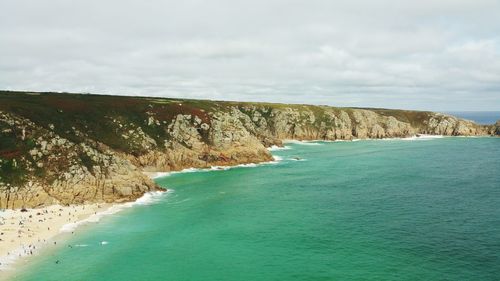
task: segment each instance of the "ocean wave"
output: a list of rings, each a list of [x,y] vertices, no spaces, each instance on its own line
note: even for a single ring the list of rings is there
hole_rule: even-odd
[[[275,145],[272,146],[268,148],[267,147],[268,151],[273,151],[288,150],[292,149],[291,147],[287,146],[280,147]]]
[[[318,144],[326,143],[330,143],[347,142],[355,142],[363,140],[361,139],[337,139],[333,140],[320,140],[314,141]]]
[[[191,168],[187,168],[179,171],[163,172],[157,172],[150,178],[154,179],[169,176],[173,174],[182,173],[188,173],[201,171],[206,169]],[[216,167],[218,166],[213,166]]]
[[[339,139],[335,140],[313,140],[309,141],[287,140],[283,142],[288,143],[302,145],[321,145],[325,143],[347,142],[370,141],[382,140],[386,141],[401,140],[413,141],[414,140],[428,140],[439,139],[444,138],[449,136],[437,135],[432,135],[420,134],[419,136],[415,136],[400,138],[396,137],[390,138],[375,138],[357,139],[359,138],[348,140]],[[467,138],[472,137],[479,137],[477,136],[456,136],[459,137],[463,137]]]
[[[153,179],[164,177],[170,175],[171,172],[158,172],[154,173],[151,177]]]
[[[114,205],[109,208],[105,210],[92,215],[87,218],[74,223],[69,223],[62,226],[59,231],[61,233],[66,233],[75,231],[76,228],[84,224],[99,222],[101,218],[105,216],[114,214],[125,209],[138,205],[148,205],[153,204],[161,200],[167,194],[171,193],[174,191],[170,189],[165,192],[159,191],[146,193],[135,201],[131,202],[123,203]],[[28,249],[24,246],[23,246],[9,252],[9,255],[0,256],[0,271],[6,269],[10,269],[10,265],[16,262],[21,256],[25,256],[25,251],[31,249]],[[74,247],[87,247],[87,244],[78,244]],[[106,241],[102,241],[103,245],[109,243]]]
[[[156,172],[152,178],[155,179],[163,177],[167,177],[174,174],[186,173],[199,172],[222,171],[223,171],[236,168],[251,168],[260,166],[265,165],[276,164],[283,160],[283,158],[279,156],[273,155],[273,161],[264,162],[258,163],[249,163],[241,164],[230,166],[212,166],[208,168],[190,168],[184,169],[180,171],[164,172]]]
[[[75,231],[75,229],[82,225],[90,223],[95,223],[100,221],[102,217],[115,214],[125,209],[138,205],[150,205],[156,203],[162,199],[166,194],[173,192],[173,190],[167,190],[166,192],[160,191],[150,192],[146,193],[135,201],[119,204],[114,205],[109,208],[105,210],[92,215],[87,218],[73,223],[69,223],[62,226],[60,230],[61,233],[66,233]]]
[[[170,189],[165,192],[166,191],[157,191],[145,193],[142,197],[138,198],[135,202],[131,202],[127,204],[136,205],[149,205],[154,204],[160,201],[167,195],[165,194],[169,194],[174,192],[174,191]]]
[[[414,136],[406,138],[402,138],[402,140],[411,141],[418,140],[416,141],[420,140],[424,141],[427,140],[440,139],[445,137],[441,135],[421,135],[419,136]]]
[[[275,155],[273,155],[274,161],[278,162],[283,160],[283,157]]]
[[[285,140],[284,143],[289,143],[301,145],[310,145],[312,146],[323,145],[319,142],[321,142],[321,140],[313,141],[307,141],[291,140]]]
[[[402,140],[405,141],[425,141],[437,139],[441,139],[445,137],[446,136],[440,135],[422,135],[416,136],[417,135],[409,137],[401,138],[383,138],[378,140],[388,141]],[[378,139],[371,139],[373,140],[377,140]]]
[[[19,247],[21,248],[19,248],[9,252],[11,254],[3,256],[0,259],[0,272],[5,269],[10,269],[9,266],[14,263],[15,263],[18,258],[22,256],[24,256],[24,248]]]
[[[209,168],[211,169],[209,170],[216,171],[223,170],[227,170],[231,168],[228,166],[213,166]]]
[[[258,165],[259,164],[251,163],[247,163],[249,164],[243,164],[237,165],[234,167],[257,167]]]

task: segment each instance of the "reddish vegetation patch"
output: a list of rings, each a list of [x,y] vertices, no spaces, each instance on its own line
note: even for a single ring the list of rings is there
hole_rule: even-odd
[[[45,98],[44,96],[44,101],[50,106],[54,108],[60,109],[67,112],[81,112],[88,111],[91,107],[89,103],[85,102],[75,99],[62,98],[54,96],[46,96]]]
[[[210,123],[210,119],[207,113],[198,108],[195,108],[188,105],[176,103],[172,103],[170,104],[158,107],[158,105],[150,110],[155,113],[156,118],[160,120],[165,120],[170,121],[176,116],[180,114],[196,116],[206,123]]]
[[[189,110],[191,115],[196,116],[202,120],[202,122],[210,124],[210,119],[207,113],[201,110],[202,109],[194,108],[190,108]]]
[[[178,104],[168,104],[170,105],[156,106],[151,109],[151,110],[159,120],[170,120],[175,116],[179,114],[184,114],[182,106]]]
[[[133,109],[140,108],[140,104],[141,105],[145,104],[143,100],[135,98],[121,97],[120,98],[114,97],[104,96],[98,97],[90,96],[87,98],[83,96],[70,96],[48,95],[42,97],[45,103],[49,106],[68,112],[84,112],[94,110],[98,108],[105,109]]]
[[[21,151],[18,149],[15,149],[11,150],[6,150],[0,151],[0,157],[6,159],[12,159],[17,157],[21,155]]]
[[[144,100],[140,98],[120,97],[107,97],[107,102],[106,100],[103,104],[104,106],[109,107],[124,109],[131,108],[141,108],[141,105],[144,105]]]

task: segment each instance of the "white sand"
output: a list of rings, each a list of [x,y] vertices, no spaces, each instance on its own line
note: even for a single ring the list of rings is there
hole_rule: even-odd
[[[36,209],[30,209],[26,212],[21,212],[21,210],[10,210],[0,211],[0,275],[4,275],[13,268],[14,263],[18,262],[23,258],[35,255],[40,248],[57,243],[57,236],[65,229],[71,233],[74,229],[73,225],[77,225],[82,221],[111,208],[113,204],[88,204],[90,205],[61,206],[57,205]]]
[[[29,257],[37,254],[40,249],[63,243],[65,238],[62,233],[73,234],[79,225],[87,223],[98,222],[102,216],[111,215],[116,213],[124,209],[138,205],[147,205],[152,204],[160,200],[168,192],[160,191],[150,192],[133,202],[119,203],[112,204],[108,203],[65,206],[55,205],[37,209],[29,209],[24,213],[20,209],[0,211],[0,280],[8,280],[9,276],[15,275],[15,270],[23,261],[29,263]]]

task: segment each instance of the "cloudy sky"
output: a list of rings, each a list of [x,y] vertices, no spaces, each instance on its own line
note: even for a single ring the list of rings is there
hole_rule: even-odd
[[[494,0],[322,0],[283,1],[275,0],[162,0],[137,1],[115,0],[0,0],[0,88],[15,90],[62,91],[233,100],[260,101],[437,110],[500,110],[500,0]]]

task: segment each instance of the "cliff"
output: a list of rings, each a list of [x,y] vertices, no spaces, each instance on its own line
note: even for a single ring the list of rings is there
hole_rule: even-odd
[[[210,101],[50,93],[6,92],[0,92],[0,208],[34,207],[56,203],[65,204],[92,202],[114,202],[133,200],[146,192],[160,189],[142,172],[178,170],[189,167],[201,168],[216,165],[225,165],[269,161],[272,157],[266,148],[272,145],[280,145],[284,139],[309,140],[350,140],[356,138],[377,138],[408,137],[416,134],[459,135],[466,136],[500,134],[499,125],[483,126],[451,116],[432,112],[376,109],[342,108],[322,106]]]

